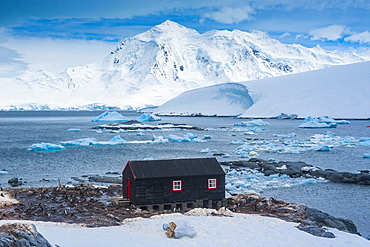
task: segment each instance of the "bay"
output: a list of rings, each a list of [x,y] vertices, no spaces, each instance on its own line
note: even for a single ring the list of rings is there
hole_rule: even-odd
[[[229,154],[228,159],[217,155],[217,159],[221,161],[242,159],[234,152],[238,145],[230,145],[233,140],[252,142],[263,141],[267,140],[273,142],[292,132],[296,134],[294,140],[306,141],[313,135],[327,133],[328,129],[304,129],[296,128],[303,120],[287,120],[265,119],[271,125],[258,127],[264,131],[250,136],[233,124],[250,120],[221,117],[162,117],[162,122],[190,124],[194,126],[208,129],[208,131],[183,131],[179,130],[157,131],[143,131],[141,136],[135,132],[125,133],[95,132],[92,128],[100,124],[90,120],[103,112],[93,111],[72,111],[66,112],[60,111],[14,112],[0,112],[0,170],[6,170],[8,174],[0,175],[0,186],[5,187],[9,186],[8,179],[15,177],[21,178],[25,186],[56,186],[59,179],[62,184],[74,183],[71,177],[96,174],[103,175],[107,172],[121,172],[127,161],[147,158],[162,159],[196,157],[211,157],[213,153],[201,153],[200,150],[207,148],[216,152]],[[303,203],[308,206],[317,208],[334,216],[346,218],[353,220],[364,237],[370,236],[370,209],[370,202],[369,186],[330,183],[328,182],[267,189],[260,191],[262,195],[285,201]],[[314,166],[342,171],[356,172],[370,169],[370,159],[363,159],[362,154],[370,153],[370,149],[367,145],[347,148],[335,148],[329,152],[321,152],[307,151],[299,153],[270,153],[258,150],[259,158],[280,161],[302,161]],[[75,140],[81,138],[95,138],[99,141],[106,141],[118,135],[127,141],[136,141],[151,140],[153,135],[167,137],[171,134],[181,136],[189,132],[201,138],[212,137],[203,143],[192,143],[186,142],[162,144],[132,144],[109,146],[68,147],[63,151],[40,153],[26,150],[33,144],[44,142],[58,144],[63,141]],[[357,139],[364,137],[370,137],[369,121],[361,120],[353,120],[349,125],[341,125],[329,131],[340,137],[351,136]],[[141,113],[127,112],[120,112],[128,119],[136,117]],[[69,129],[77,129],[81,131],[66,131]],[[153,122],[149,124],[158,124]]]

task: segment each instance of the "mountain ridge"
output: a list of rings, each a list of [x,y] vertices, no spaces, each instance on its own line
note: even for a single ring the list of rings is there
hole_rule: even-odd
[[[213,30],[200,34],[196,30],[184,27],[177,23],[168,20],[143,33],[125,39],[101,61],[77,67],[69,68],[58,74],[43,71],[27,72],[16,79],[16,90],[20,97],[11,96],[12,100],[6,95],[1,95],[0,108],[5,109],[10,107],[9,102],[13,102],[13,108],[30,104],[48,105],[52,108],[79,107],[83,105],[98,103],[125,108],[138,108],[153,105],[159,105],[185,91],[206,86],[230,82],[239,82],[273,77],[344,64],[363,61],[367,59],[352,52],[328,52],[319,47],[309,48],[296,44],[284,44],[269,37],[266,33],[258,31],[246,32],[238,30]],[[23,97],[32,94],[33,98]]]

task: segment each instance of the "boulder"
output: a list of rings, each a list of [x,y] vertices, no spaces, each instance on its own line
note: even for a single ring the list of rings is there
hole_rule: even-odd
[[[23,184],[22,183],[17,177],[14,177],[10,179],[9,178],[8,183],[13,187],[15,187]]]
[[[0,226],[0,246],[23,246],[28,247],[26,246],[48,247],[52,247],[52,245],[38,232],[33,224],[7,223]]]
[[[344,231],[355,234],[359,234],[355,225],[352,221],[347,219],[337,218],[321,211],[313,208],[307,208],[306,212],[308,220],[315,222],[320,226],[323,226],[335,228],[339,230]]]
[[[302,223],[296,227],[300,230],[306,232],[315,236],[329,238],[335,238],[335,235],[331,232],[327,231],[319,226],[313,222],[309,222],[308,224],[306,223]]]
[[[368,173],[362,173],[360,174],[359,174],[356,180],[357,183],[359,184],[366,185],[370,185],[370,174]]]

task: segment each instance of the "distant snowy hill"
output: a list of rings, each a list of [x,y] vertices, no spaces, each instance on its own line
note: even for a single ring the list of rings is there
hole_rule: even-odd
[[[283,44],[258,31],[244,32],[238,30],[228,31],[220,31],[214,30],[202,34],[171,21],[167,21],[141,34],[123,40],[119,46],[101,61],[83,66],[70,68],[59,74],[50,73],[42,70],[35,72],[27,72],[13,80],[0,80],[0,109],[19,109],[19,107],[41,109],[71,107],[83,108],[94,107],[96,103],[124,108],[130,106],[135,108],[151,105],[159,105],[183,92],[201,87],[230,82],[237,82],[267,78],[329,67],[330,66],[364,61],[370,58],[365,53],[361,56],[353,52],[326,51],[318,47],[308,48],[295,44]]]
[[[225,115],[236,115],[240,114],[245,117],[274,117],[280,115],[280,113],[293,114],[298,114],[299,117],[306,117],[310,115],[316,117],[327,115],[336,118],[370,118],[370,62],[363,62],[347,65],[335,66],[328,68],[266,79],[243,82],[239,84],[222,84],[211,87],[202,88],[186,92],[155,109],[155,113],[166,114],[184,114]],[[227,98],[228,91],[232,91],[234,95],[239,96]],[[191,102],[187,108],[188,102]]]

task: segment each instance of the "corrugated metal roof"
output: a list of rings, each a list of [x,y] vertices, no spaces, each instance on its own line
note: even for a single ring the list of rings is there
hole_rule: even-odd
[[[188,159],[157,160],[131,161],[126,164],[131,167],[134,177],[138,179],[147,178],[174,177],[194,176],[213,175],[223,175],[225,174],[218,162],[215,158],[190,158]]]

